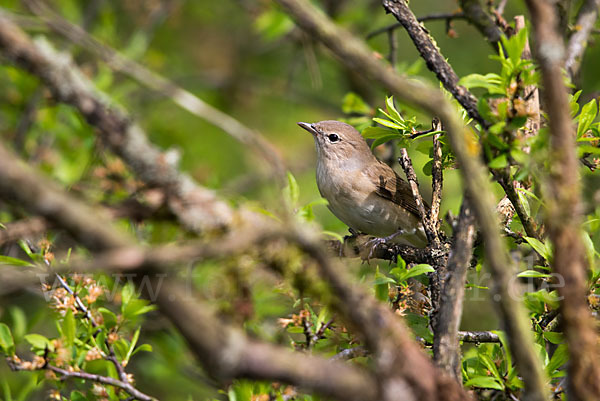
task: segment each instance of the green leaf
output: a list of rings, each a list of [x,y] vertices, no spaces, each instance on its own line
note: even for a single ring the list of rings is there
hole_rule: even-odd
[[[487,388],[499,390],[504,390],[504,386],[495,379],[496,378],[485,376],[478,376],[468,380],[464,385],[466,387],[472,387]]]
[[[569,359],[568,349],[566,344],[562,344],[558,346],[548,364],[546,367],[546,372],[550,375],[557,369],[564,365]]]
[[[533,270],[525,270],[525,271],[518,273],[517,277],[524,278],[548,278],[553,277],[549,274],[545,273],[543,273]]]
[[[405,281],[409,278],[436,271],[434,268],[427,264],[419,264],[414,266],[410,269],[406,269],[394,268],[389,272],[397,278],[397,282],[401,282]]]
[[[396,109],[394,105],[393,95],[389,97],[386,97],[386,109],[388,113],[392,120],[396,122],[401,124],[404,120],[404,119],[401,115]]]
[[[121,295],[121,312],[123,313],[128,303],[134,298],[135,294],[135,290],[133,285],[131,282],[127,282],[129,283],[125,284],[122,290]]]
[[[372,108],[358,95],[352,92],[348,92],[345,96],[343,100],[342,107],[342,111],[346,114],[372,114]]]
[[[362,132],[362,136],[367,139],[376,139],[393,135],[398,137],[402,136],[396,131],[381,127],[366,127]]]
[[[288,202],[291,207],[295,207],[297,205],[299,198],[299,188],[296,180],[292,173],[288,171],[287,173],[288,185],[284,189],[284,195]]]
[[[152,352],[153,350],[152,346],[149,344],[142,344],[134,350],[131,355],[132,356],[139,352]]]
[[[49,339],[39,334],[29,334],[24,336],[24,338],[27,342],[31,344],[34,349],[38,349],[43,350],[47,348],[52,351],[54,350],[54,349]]]
[[[550,259],[551,253],[546,244],[535,238],[529,237],[524,237],[524,238],[531,247],[541,256],[545,259],[549,261]]]
[[[560,344],[564,342],[564,336],[562,333],[556,332],[543,332],[543,337],[551,343],[554,344]]]
[[[67,347],[72,347],[75,339],[76,329],[76,323],[75,318],[71,309],[68,309],[62,324],[62,330],[64,337],[65,335],[66,343]]]
[[[141,329],[141,325],[140,327],[139,325],[134,334],[125,357],[122,364],[126,365],[133,354],[133,352],[139,338],[140,331]]]
[[[14,354],[15,349],[13,337],[9,327],[5,323],[0,323],[0,350],[5,354],[11,356]]]
[[[25,261],[24,261],[20,259],[8,256],[0,255],[0,265],[18,266],[25,267],[30,267],[34,265],[29,262]]]
[[[585,134],[590,127],[596,117],[598,109],[597,106],[596,99],[592,99],[591,101],[584,105],[579,116],[579,122],[577,130],[577,137],[580,138],[584,134]]]
[[[394,122],[389,120],[387,120],[380,118],[373,118],[373,122],[374,121],[382,125],[387,127],[396,129],[403,130],[405,129],[405,127]]]
[[[506,50],[507,55],[511,62],[516,66],[520,62],[521,58],[527,39],[527,29],[526,28],[519,30],[519,32],[508,39],[504,36],[500,37],[503,45]]]
[[[486,368],[488,370],[493,374],[493,376],[499,380],[501,380],[502,375],[500,373],[496,365],[492,360],[490,356],[490,355],[480,352],[479,351],[478,356],[478,357],[480,361]]]
[[[459,80],[458,84],[464,86],[469,89],[478,87],[486,89],[489,93],[496,94],[503,94],[504,90],[502,87],[502,78],[497,74],[490,73],[485,75],[477,74],[472,74],[465,76]]]
[[[507,166],[508,164],[507,155],[504,153],[489,162],[489,167],[495,169],[503,168]]]
[[[72,391],[70,394],[69,400],[74,401],[87,401],[87,399],[81,392],[77,391]]]
[[[104,324],[105,327],[109,329],[113,327],[117,324],[117,317],[115,313],[104,307],[99,307],[98,310],[101,314],[103,318]]]

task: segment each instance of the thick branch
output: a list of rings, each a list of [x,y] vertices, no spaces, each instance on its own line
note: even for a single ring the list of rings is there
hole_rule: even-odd
[[[532,400],[541,401],[546,399],[545,377],[535,350],[527,316],[520,302],[512,298],[509,286],[513,278],[514,265],[505,247],[494,210],[491,187],[487,175],[487,170],[481,161],[478,147],[465,132],[453,106],[446,100],[441,92],[429,86],[400,77],[394,71],[377,59],[364,43],[345,30],[339,28],[305,1],[295,0],[277,0],[297,23],[301,27],[323,42],[347,66],[379,83],[397,99],[423,109],[440,118],[446,130],[447,136],[461,166],[461,172],[467,195],[470,199],[486,245],[487,264],[491,271],[495,282],[495,292],[501,318],[509,337],[509,342],[527,391]]]
[[[496,48],[497,48],[502,33],[491,16],[484,10],[479,0],[459,0],[459,3],[466,16],[468,22],[477,28],[484,37]]]
[[[458,332],[463,309],[463,303],[467,270],[470,264],[475,236],[476,236],[475,219],[466,201],[464,201],[460,213],[447,266],[442,270],[438,272],[442,285],[439,306],[436,312],[436,326],[434,330],[434,341],[433,348],[435,361],[442,368],[454,376],[459,383],[463,380],[460,369],[461,359]]]
[[[564,47],[562,38],[557,31],[557,19],[552,5],[546,1],[536,0],[527,0],[536,39],[537,56],[543,78],[545,103],[550,125],[550,154],[552,165],[548,180],[549,191],[547,198],[548,217],[547,222],[550,239],[554,247],[553,269],[562,276],[565,284],[557,289],[562,298],[561,308],[566,338],[569,346],[570,359],[568,364],[569,398],[574,400],[587,401],[600,399],[600,342],[596,331],[595,322],[590,313],[587,302],[587,270],[585,254],[581,234],[581,225],[582,219],[575,133],[569,110],[567,91],[563,83],[561,70],[563,65]]]
[[[477,108],[477,100],[473,94],[468,91],[465,87],[457,85],[459,78],[450,65],[443,56],[440,51],[427,32],[417,20],[415,16],[409,8],[408,3],[404,0],[383,0],[383,4],[386,10],[394,15],[394,16],[404,27],[415,44],[417,49],[425,61],[428,68],[435,73],[437,77],[444,86],[457,100],[468,113],[470,117],[477,121],[483,126],[487,124],[480,115]]]
[[[194,231],[209,231],[227,228],[234,220],[234,211],[224,202],[217,198],[213,192],[199,186],[187,175],[179,172],[176,167],[170,164],[165,154],[148,142],[147,137],[141,127],[136,124],[122,111],[108,105],[106,99],[95,91],[90,83],[65,54],[58,53],[46,43],[42,42],[33,43],[19,28],[0,14],[0,49],[8,58],[40,78],[51,90],[56,99],[71,105],[78,109],[90,124],[94,126],[105,143],[128,164],[136,175],[149,186],[159,186],[168,196],[168,205],[184,227]]]
[[[210,311],[208,306],[196,300],[189,293],[189,289],[168,278],[154,295],[162,313],[178,327],[209,372],[221,379],[231,379],[241,377],[269,380],[281,380],[340,400],[377,400],[377,387],[373,378],[365,372],[354,367],[320,358],[292,352],[284,348],[249,339],[240,331],[219,321]],[[18,202],[25,209],[42,216],[68,231],[72,236],[90,249],[103,252],[136,249],[133,240],[110,225],[106,219],[99,218],[96,211],[60,190],[46,179],[35,174],[0,145],[0,197]],[[138,270],[135,279],[142,280],[146,277],[155,280],[163,278],[151,272],[166,266],[158,263],[144,266],[143,270]],[[143,286],[145,290],[159,288],[159,283]]]

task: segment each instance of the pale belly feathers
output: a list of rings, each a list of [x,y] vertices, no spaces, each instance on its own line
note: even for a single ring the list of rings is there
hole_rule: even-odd
[[[328,206],[332,213],[351,228],[357,231],[379,237],[384,237],[396,233],[401,229],[405,231],[404,235],[396,237],[394,242],[407,243],[417,246],[424,246],[426,242],[422,226],[416,216],[391,201],[380,196],[375,191],[377,186],[360,170],[346,171],[344,175],[328,175],[326,169],[317,167],[317,182],[320,193],[329,202]]]

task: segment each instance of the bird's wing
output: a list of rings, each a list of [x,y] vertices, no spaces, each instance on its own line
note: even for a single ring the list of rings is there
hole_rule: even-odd
[[[418,208],[411,191],[410,185],[396,174],[394,170],[384,163],[380,162],[372,165],[367,173],[370,179],[375,183],[376,187],[375,193],[384,198],[391,201],[407,210],[418,218],[420,218]],[[426,212],[429,208],[427,203],[424,203]],[[393,177],[391,180],[389,177]]]

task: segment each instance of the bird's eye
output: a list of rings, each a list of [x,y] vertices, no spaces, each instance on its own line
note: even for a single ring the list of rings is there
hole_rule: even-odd
[[[338,135],[336,134],[329,134],[328,137],[329,141],[333,143],[338,142],[340,139]]]

